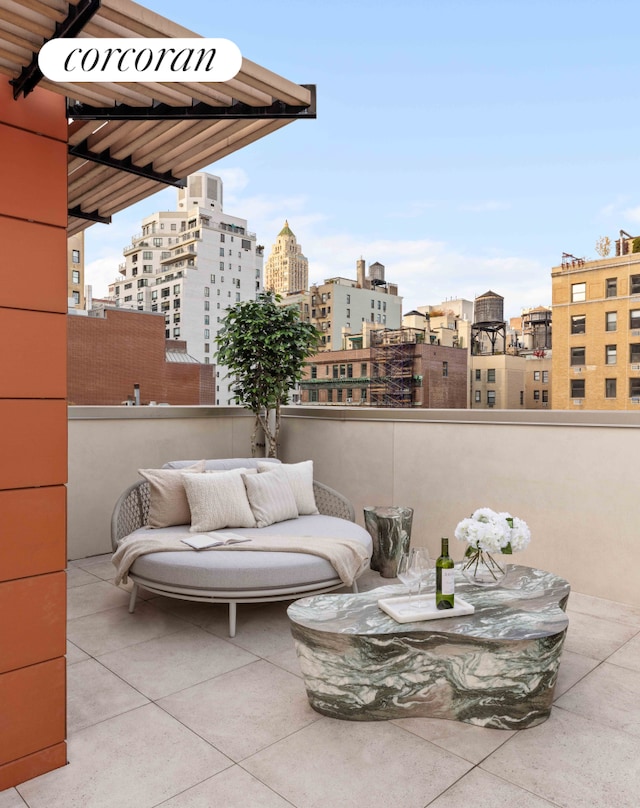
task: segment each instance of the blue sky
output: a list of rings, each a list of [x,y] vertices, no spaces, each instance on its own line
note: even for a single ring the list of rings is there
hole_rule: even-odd
[[[356,0],[245,2],[233,5],[201,1],[147,0],[142,4],[205,36],[231,38],[248,58],[298,83],[316,83],[318,94],[318,119],[299,121],[206,168],[225,180],[225,212],[246,218],[268,252],[286,218],[309,260],[311,282],[337,275],[355,277],[356,259],[382,262],[404,298],[404,310],[454,297],[472,298],[491,289],[505,296],[505,316],[516,316],[523,307],[551,304],[550,271],[565,251],[580,257],[595,257],[595,244],[600,235],[616,239],[620,229],[640,235],[640,106],[638,99],[640,4],[620,1],[523,0],[397,0],[393,3]],[[99,296],[116,275],[123,248],[140,228],[140,219],[156,210],[174,208],[175,190],[168,189],[116,216],[111,226],[95,225],[86,231],[87,281]]]

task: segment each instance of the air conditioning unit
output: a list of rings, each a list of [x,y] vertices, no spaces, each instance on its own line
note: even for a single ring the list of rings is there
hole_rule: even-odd
[[[583,372],[583,367],[574,367],[574,373],[579,373]]]
[[[571,402],[576,406],[580,406],[583,404],[583,400],[581,399],[575,399]]]
[[[630,368],[633,372],[634,371],[640,370],[640,364],[631,364]]]

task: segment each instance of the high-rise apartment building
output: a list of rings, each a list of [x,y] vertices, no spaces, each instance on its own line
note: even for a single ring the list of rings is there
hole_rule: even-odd
[[[124,250],[125,261],[120,267],[121,278],[109,285],[109,296],[116,306],[165,313],[165,338],[187,342],[188,354],[204,364],[214,363],[216,351],[215,339],[228,307],[244,300],[253,300],[262,287],[262,248],[256,244],[256,234],[248,231],[246,220],[223,213],[223,184],[221,178],[199,171],[188,177],[187,188],[178,189],[177,210],[156,212],[142,221],[142,230]],[[216,403],[222,405],[232,404],[231,382],[224,367],[217,367]]]
[[[272,291],[280,295],[294,294],[307,291],[309,282],[308,260],[302,253],[302,249],[290,227],[286,219],[284,226],[278,235],[265,264],[265,277],[264,286],[267,291]]]
[[[81,309],[85,307],[84,281],[84,230],[67,238],[67,243],[68,295],[68,308]]]
[[[553,348],[553,378],[552,409],[581,410],[640,410],[640,252],[632,252],[636,247],[640,249],[639,239],[621,238],[617,245],[618,256],[589,261],[565,255],[561,265],[552,268]]]
[[[370,273],[365,276],[365,262],[360,258],[357,262],[357,279],[338,277],[326,279],[323,284],[311,285],[311,320],[321,332],[321,350],[335,350],[341,348],[344,334],[361,332],[363,323],[373,323],[389,329],[399,329],[402,323],[402,299],[398,294],[397,284],[388,283],[384,278],[385,267],[377,262],[369,267]]]

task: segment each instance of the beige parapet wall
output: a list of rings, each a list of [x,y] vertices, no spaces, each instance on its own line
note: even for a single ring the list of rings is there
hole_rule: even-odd
[[[567,578],[575,591],[640,606],[638,559],[640,512],[637,463],[640,456],[640,424],[635,414],[619,412],[562,412],[438,410],[425,411],[312,407],[286,407],[283,421],[280,458],[290,463],[313,458],[316,478],[351,497],[361,524],[363,505],[406,505],[414,508],[413,545],[426,544],[434,554],[441,536],[451,536],[452,555],[459,560],[465,547],[452,538],[457,521],[483,505],[510,512],[528,521],[533,537],[528,550],[513,557],[515,561],[545,569]],[[69,410],[69,558],[77,558],[109,551],[110,512],[120,492],[137,478],[136,468],[157,466],[170,459],[185,458],[244,456],[250,453],[251,415],[235,408],[179,407],[164,408],[74,407]]]

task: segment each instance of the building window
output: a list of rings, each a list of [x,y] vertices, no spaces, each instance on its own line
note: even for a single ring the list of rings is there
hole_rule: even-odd
[[[495,383],[496,379],[496,370],[494,369],[488,369],[487,372],[487,383]]]
[[[175,327],[173,330],[173,334],[174,338],[176,338],[180,336],[180,327]]]
[[[576,283],[571,285],[571,302],[582,302],[586,300],[586,281],[581,283]]]
[[[570,364],[573,366],[580,366],[585,365],[586,354],[586,350],[584,346],[579,347],[575,347],[570,349]]]
[[[346,371],[347,378],[353,378],[353,365],[349,362],[346,367]]]
[[[611,332],[617,331],[617,312],[607,312],[605,316],[605,330]]]
[[[636,363],[640,363],[640,343],[633,343],[629,345],[630,351],[630,362],[635,364]]]
[[[350,294],[347,294],[346,297],[346,303],[349,304],[350,304]]]
[[[73,291],[72,294],[74,305],[78,305],[80,302],[80,295],[79,291]],[[131,297],[129,297],[130,301]]]
[[[206,298],[210,296],[210,288],[208,287],[204,287],[204,297]]]
[[[520,391],[520,405],[523,406],[524,404],[524,391]]]
[[[338,388],[337,393],[337,402],[340,403],[343,401],[343,390],[342,388]]]
[[[534,371],[533,373],[533,377],[534,381],[540,381],[540,375],[541,377],[540,371]]]
[[[630,378],[629,381],[629,394],[632,399],[640,399],[640,378]]]
[[[640,275],[630,275],[630,294],[634,295],[636,294],[640,294]]]
[[[153,265],[151,264],[143,264],[143,273],[149,274],[153,273]]]
[[[317,378],[317,365],[313,364],[312,364],[310,368],[310,378],[315,379]]]
[[[571,318],[571,334],[580,334],[585,333],[586,329],[586,315],[573,315]]]
[[[365,363],[361,363],[361,367],[360,376],[362,377],[366,377],[367,375],[367,364]]]
[[[210,323],[210,317],[209,315],[205,315],[204,318],[204,325],[209,325]]]
[[[209,311],[210,309],[210,302],[207,300],[205,300],[204,303],[204,309],[205,311]]]
[[[153,246],[156,247],[161,247],[163,243],[163,242],[162,238],[154,238],[153,241]]]
[[[81,283],[80,282],[80,272],[77,270],[73,270],[72,273],[72,283],[77,284]]]
[[[605,348],[605,364],[610,365],[616,364],[617,360],[617,345],[606,345]]]
[[[542,402],[544,403],[548,403],[549,399],[549,391],[547,390],[542,390]]]
[[[617,398],[617,380],[614,378],[606,378],[605,381],[605,398]]]
[[[481,381],[481,371],[480,369],[476,369],[475,372],[475,380],[477,381]]]
[[[142,256],[144,261],[145,260],[152,260],[153,258],[153,252],[151,251],[143,251]],[[135,256],[135,257],[137,261],[137,256]]]
[[[347,392],[347,403],[351,403],[353,400],[353,389],[349,389],[348,387]]]
[[[204,329],[204,339],[207,340],[210,338],[210,330],[208,329]]]
[[[327,390],[327,401],[328,403],[332,403],[333,401],[333,389],[331,388]]]
[[[76,249],[75,249],[73,250],[72,251],[72,262],[76,264],[80,263],[80,251]]]
[[[448,377],[448,362],[443,360],[442,365],[442,376],[444,377]]]
[[[545,370],[546,371],[542,371],[542,382],[543,384],[547,384],[549,380],[549,371]]]
[[[636,310],[630,310],[630,329],[640,329],[640,309]]]
[[[225,249],[222,247],[220,247],[219,250],[219,255],[220,257],[224,257],[225,255]]]
[[[371,308],[375,308],[375,301],[373,300],[371,300]]]
[[[124,297],[124,302],[128,302],[132,301],[132,295],[129,295]],[[78,294],[78,303],[79,301],[79,292]],[[75,299],[75,292],[74,294],[74,301]]]
[[[475,393],[475,401],[476,403],[480,403],[481,401],[481,392],[480,390],[476,390]]]
[[[540,401],[540,390],[534,390],[533,393],[533,400],[536,401]]]
[[[365,402],[367,399],[367,389],[366,387],[361,389],[360,398],[361,402]]]
[[[584,398],[585,392],[585,379],[573,379],[570,383],[570,388],[571,398]]]
[[[312,403],[316,403],[318,400],[318,391],[314,389],[310,391],[309,396],[309,401]]]
[[[495,391],[487,391],[487,404],[490,408],[491,407],[495,406],[496,400],[496,395]]]
[[[617,296],[617,278],[608,278],[605,282],[605,293],[606,297],[613,297]]]

